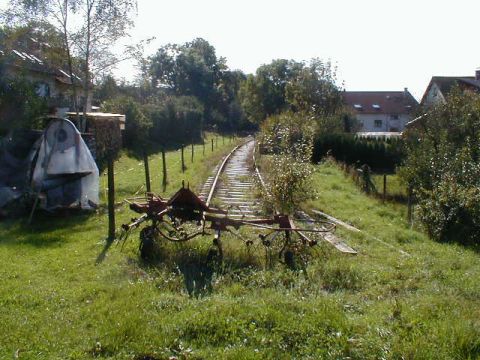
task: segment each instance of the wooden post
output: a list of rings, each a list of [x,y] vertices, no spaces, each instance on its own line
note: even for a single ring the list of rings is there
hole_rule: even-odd
[[[183,174],[185,171],[184,153],[184,145],[182,145],[181,148],[181,168]]]
[[[412,185],[409,185],[408,190],[408,205],[407,218],[410,225],[411,227],[412,223],[413,217],[413,210],[412,212],[413,205],[413,189]]]
[[[144,159],[145,176],[146,186],[146,190],[147,192],[151,192],[150,175],[149,171],[149,167],[148,156],[146,152],[145,151],[143,155]]]
[[[162,182],[163,192],[167,191],[166,190],[167,182],[167,169],[166,164],[165,151],[163,147],[162,150],[162,155],[163,173],[163,178]]]
[[[214,150],[214,140],[212,137],[211,142],[211,149],[213,153]]]
[[[192,142],[191,147],[191,161],[193,164],[194,158],[194,145]]]
[[[114,207],[115,203],[115,196],[114,173],[114,163],[113,159],[109,159],[107,164],[108,178],[108,221],[109,219],[108,226],[108,240],[112,242],[115,238],[115,211]]]
[[[387,179],[387,175],[385,173],[383,176],[383,202],[387,201],[386,200]]]

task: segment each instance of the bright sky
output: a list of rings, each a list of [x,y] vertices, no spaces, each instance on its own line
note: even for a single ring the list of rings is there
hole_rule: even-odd
[[[197,37],[203,37],[216,48],[217,56],[226,57],[229,67],[251,73],[259,66],[277,58],[305,60],[315,57],[330,59],[338,64],[339,79],[344,81],[347,90],[402,90],[406,86],[417,98],[421,97],[432,75],[474,75],[475,68],[480,67],[480,0],[474,0],[319,0],[298,0],[294,1],[278,0],[180,0],[170,1],[138,0],[139,12],[132,35],[133,40],[156,36],[150,52],[167,43],[183,43]],[[131,65],[123,64],[116,74],[131,80],[133,71]]]
[[[331,60],[338,65],[338,77],[348,90],[402,90],[406,86],[417,99],[421,98],[432,76],[473,76],[476,68],[480,66],[480,0],[298,0],[294,1],[278,0],[177,0],[171,1],[149,0],[138,0],[139,9],[130,41],[138,41],[155,35],[156,39],[147,50],[146,55],[150,55],[159,47],[168,43],[184,43],[198,37],[204,38],[216,48],[217,56],[226,57],[228,66],[232,69],[240,69],[247,73],[252,73],[261,65],[278,58],[294,59],[299,61],[317,57]],[[127,62],[119,66],[116,76],[131,80],[136,76],[133,64]],[[0,0],[0,8],[5,7],[4,0]]]

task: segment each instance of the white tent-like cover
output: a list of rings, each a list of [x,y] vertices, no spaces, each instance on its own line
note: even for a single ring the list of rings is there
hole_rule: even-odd
[[[99,200],[98,194],[99,172],[96,164],[87,146],[73,123],[65,119],[56,119],[50,123],[33,149],[31,155],[32,172],[31,177],[31,189],[39,196],[41,207],[51,211],[57,208],[71,208],[92,209],[98,206]]]

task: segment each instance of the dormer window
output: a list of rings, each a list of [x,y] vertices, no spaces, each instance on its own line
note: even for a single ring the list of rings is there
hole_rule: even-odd
[[[376,104],[372,104],[372,107],[376,110],[380,110],[380,105]]]
[[[363,108],[361,104],[354,104],[354,108],[357,110],[363,110]]]

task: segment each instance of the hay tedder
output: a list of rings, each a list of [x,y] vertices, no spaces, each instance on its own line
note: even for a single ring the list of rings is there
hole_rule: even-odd
[[[209,206],[193,192],[183,185],[170,199],[164,199],[153,193],[147,193],[144,198],[127,199],[130,205],[130,209],[141,215],[127,224],[122,225],[123,233],[121,239],[125,240],[134,229],[141,227],[139,248],[141,257],[146,259],[150,257],[155,246],[162,241],[185,242],[200,236],[213,236],[213,246],[217,248],[217,254],[221,260],[223,256],[221,237],[223,232],[231,233],[248,247],[255,246],[262,246],[269,252],[276,251],[279,259],[289,266],[293,267],[295,263],[294,257],[305,249],[316,245],[325,233],[333,233],[335,229],[335,224],[325,221],[319,221],[311,219],[294,219],[290,216],[278,214],[269,217],[255,218],[229,215],[229,211]],[[249,227],[255,230],[248,233],[248,238],[236,231],[242,227]]]

